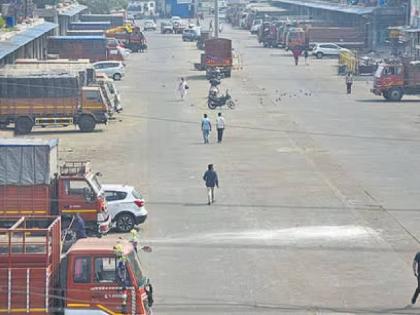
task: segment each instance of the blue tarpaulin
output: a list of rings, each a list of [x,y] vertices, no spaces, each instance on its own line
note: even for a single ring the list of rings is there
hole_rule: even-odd
[[[18,33],[9,39],[0,41],[0,59],[1,59],[25,45],[31,41],[56,28],[57,26],[56,24],[48,22],[43,22],[43,23],[30,27],[26,30]]]

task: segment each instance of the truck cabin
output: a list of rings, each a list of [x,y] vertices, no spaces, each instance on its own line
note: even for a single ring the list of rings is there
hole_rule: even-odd
[[[88,87],[83,87],[82,90],[81,103],[80,110],[84,112],[105,112],[107,111],[107,107],[105,97],[103,93],[99,87],[95,86],[90,86]]]
[[[90,167],[90,163],[85,161],[79,161],[75,162],[67,162],[62,166],[60,168],[60,180],[58,189],[61,197],[59,201],[59,208],[62,214],[71,216],[79,212],[85,220],[89,222],[97,222],[98,216],[102,216],[106,211],[106,203],[103,190],[97,176],[100,173],[94,174]]]
[[[144,275],[142,266],[137,251],[129,241],[120,241],[116,244],[105,239],[82,239],[72,246],[68,251],[60,273],[65,281],[65,309],[74,312],[87,312],[98,307],[110,314],[118,313],[131,314],[151,314],[152,299],[149,281]],[[96,301],[92,304],[75,304],[71,301]]]
[[[305,31],[301,28],[291,28],[287,34],[287,39],[286,39],[288,47],[291,49],[295,48],[296,47],[304,45],[305,41]]]
[[[400,63],[389,63],[387,64],[380,64],[377,69],[375,73],[374,81],[374,85],[378,86],[385,85],[394,85],[394,83],[399,83],[396,85],[398,85],[402,84],[403,76],[403,65]]]

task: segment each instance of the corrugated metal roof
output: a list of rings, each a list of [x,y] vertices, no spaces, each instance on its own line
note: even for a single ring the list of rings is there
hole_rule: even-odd
[[[311,1],[287,0],[273,0],[273,3],[283,3],[302,6],[307,7],[318,9],[322,9],[326,10],[339,12],[358,15],[369,14],[375,11],[376,7],[366,7],[346,5],[326,3],[325,2]]]
[[[111,25],[111,22],[109,21],[101,21],[87,22],[83,22],[77,21],[79,22],[72,22],[69,24],[76,25]]]
[[[35,39],[52,30],[58,26],[55,23],[45,22],[42,23],[31,27],[24,31],[18,33],[7,40],[0,41],[0,59],[15,51],[26,44]]]
[[[64,16],[69,16],[71,17],[89,8],[86,7],[88,6],[78,4],[77,5],[73,5],[67,8],[62,9],[62,11],[58,14]]]
[[[48,38],[54,39],[71,40],[103,40],[106,38],[103,36],[84,36],[80,35],[82,36],[51,36]]]

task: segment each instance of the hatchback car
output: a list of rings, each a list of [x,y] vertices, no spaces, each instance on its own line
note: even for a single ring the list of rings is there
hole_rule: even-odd
[[[316,58],[321,59],[325,56],[337,56],[341,54],[339,53],[343,51],[347,51],[349,50],[333,43],[319,43],[314,45],[312,52],[312,54],[316,56]]]
[[[145,20],[143,26],[144,26],[144,30],[147,31],[151,30],[155,31],[157,28],[157,27],[156,23],[152,20]]]
[[[182,33],[182,40],[185,41],[196,41],[199,37],[200,39],[200,32],[199,28],[187,28],[189,29],[184,29]]]
[[[125,74],[125,68],[123,63],[118,61],[101,61],[93,64],[94,69],[104,73],[109,77],[114,79],[115,80],[121,80],[121,79]]]
[[[109,214],[117,230],[124,233],[131,231],[135,226],[141,224],[146,220],[148,213],[144,205],[145,204],[143,196],[132,186],[122,185],[112,185],[106,184],[102,185],[105,192],[105,197],[107,202]]]

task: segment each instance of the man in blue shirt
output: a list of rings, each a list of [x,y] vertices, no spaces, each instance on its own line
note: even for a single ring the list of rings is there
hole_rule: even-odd
[[[203,135],[204,143],[207,144],[209,143],[209,135],[211,131],[212,128],[211,123],[207,115],[208,114],[204,114],[203,118],[201,122],[201,127]]]
[[[420,252],[417,252],[417,253],[414,258],[413,263],[413,269],[414,275],[417,279],[418,284],[414,294],[411,301],[412,304],[415,304],[418,296],[420,292]]]
[[[214,189],[215,185],[218,189],[219,187],[218,180],[218,176],[216,172],[214,171],[213,164],[208,164],[208,169],[205,173],[203,177],[203,179],[207,188],[208,194],[208,205],[212,205],[210,204],[215,201],[214,196]]]

